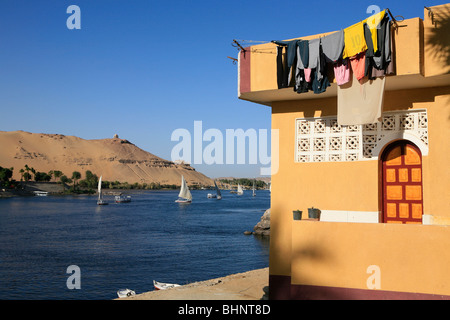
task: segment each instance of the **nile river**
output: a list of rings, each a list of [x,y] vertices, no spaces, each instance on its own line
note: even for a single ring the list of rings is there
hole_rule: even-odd
[[[214,278],[268,266],[269,240],[242,234],[247,230],[251,230],[270,206],[270,191],[257,191],[257,197],[251,197],[251,191],[246,191],[241,197],[223,190],[223,200],[207,199],[207,190],[193,190],[193,204],[179,204],[174,202],[179,191],[145,191],[133,190],[131,203],[114,204],[112,195],[104,197],[111,203],[106,206],[96,206],[96,196],[67,196],[0,198],[0,299],[115,299],[117,289],[129,288],[139,293],[153,290],[153,280],[182,284]],[[68,289],[67,280],[72,274],[67,272],[67,268],[73,265],[78,266],[80,271],[78,280],[81,289]]]

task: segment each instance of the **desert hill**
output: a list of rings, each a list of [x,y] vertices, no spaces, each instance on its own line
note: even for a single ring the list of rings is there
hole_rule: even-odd
[[[70,177],[73,171],[79,171],[83,177],[87,169],[98,175],[102,175],[104,180],[134,183],[154,183],[180,185],[182,174],[189,184],[213,185],[213,181],[187,164],[178,164],[165,160],[139,148],[125,139],[120,139],[116,136],[110,139],[87,140],[73,136],[67,136],[56,134],[31,133],[22,131],[14,131],[8,132],[0,131],[0,167],[14,167],[14,179],[20,180],[19,170],[26,165],[33,167],[36,171],[45,172],[52,170],[58,170]]]

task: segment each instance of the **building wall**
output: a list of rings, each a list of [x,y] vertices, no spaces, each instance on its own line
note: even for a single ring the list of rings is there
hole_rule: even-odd
[[[296,118],[319,117],[337,115],[336,98],[327,99],[274,102],[272,106],[272,129],[279,129],[279,170],[272,177],[271,212],[271,241],[270,272],[272,283],[289,282],[289,277],[297,271],[294,260],[299,251],[294,245],[300,236],[293,226],[293,210],[303,210],[303,218],[307,217],[307,208],[314,207],[323,210],[368,212],[381,212],[380,196],[380,171],[378,159],[362,161],[340,162],[299,163],[294,161],[295,151]],[[428,131],[429,149],[428,154],[422,157],[424,214],[431,216],[431,224],[450,224],[450,204],[448,200],[448,190],[450,190],[450,176],[448,171],[450,123],[450,86],[416,90],[387,91],[385,95],[385,104],[384,111],[411,110],[426,109],[428,117]],[[382,236],[383,229],[375,229],[371,237],[373,241]],[[286,287],[280,286],[280,292],[285,292]],[[271,288],[276,289],[276,283]]]
[[[292,275],[290,293],[290,299],[450,299],[450,276],[447,271],[450,260],[450,238],[449,234],[450,226],[429,226],[415,225],[331,223],[327,222],[295,221],[292,228]]]
[[[448,163],[450,156],[450,42],[449,38],[450,4],[430,8],[432,15],[425,9],[423,18],[414,18],[399,22],[394,35],[394,47],[397,76],[387,78],[383,112],[426,110],[428,126],[426,151],[422,150],[423,225],[391,225],[379,223],[358,223],[303,221],[294,221],[292,210],[301,210],[306,219],[308,208],[315,207],[327,212],[328,218],[343,212],[358,213],[358,220],[367,215],[367,221],[373,222],[373,214],[380,216],[382,209],[381,171],[379,157],[387,145],[400,138],[408,139],[408,135],[388,135],[380,141],[373,159],[357,161],[296,163],[296,119],[329,117],[337,115],[336,83],[322,95],[292,94],[292,88],[278,90],[276,78],[276,47],[273,43],[249,47],[250,58],[244,64],[250,74],[246,76],[246,90],[240,92],[240,98],[272,106],[272,128],[279,131],[279,163],[277,172],[272,174],[270,266],[270,298],[275,299],[306,298],[450,298],[450,277],[445,271],[450,263],[449,246],[450,204],[449,200],[450,178]],[[381,287],[372,288],[373,282],[377,269],[381,274]],[[320,34],[301,39],[318,38]]]
[[[445,74],[450,72],[450,37],[448,36],[450,32],[450,4],[443,4],[445,5],[435,6],[430,8],[431,11],[424,9],[424,17],[423,21],[424,31],[424,75],[428,77],[429,76]]]

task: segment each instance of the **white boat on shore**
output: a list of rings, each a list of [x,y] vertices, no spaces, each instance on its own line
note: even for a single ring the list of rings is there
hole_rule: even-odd
[[[192,196],[190,192],[185,179],[184,180],[184,176],[182,176],[182,179],[180,192],[178,196],[178,199],[174,201],[180,203],[191,203],[192,201]]]
[[[108,204],[104,199],[103,201],[102,192],[102,176],[101,176],[98,183],[98,196],[97,205],[108,205]]]
[[[128,297],[133,296],[136,294],[135,291],[128,289],[121,289],[117,291],[117,294],[119,298],[124,298]]]
[[[178,287],[181,285],[177,284],[165,283],[159,282],[155,280],[153,280],[153,283],[156,290],[164,290],[176,287]]]
[[[44,197],[48,196],[48,192],[44,191],[34,191],[32,192],[36,195],[34,196],[39,196]]]

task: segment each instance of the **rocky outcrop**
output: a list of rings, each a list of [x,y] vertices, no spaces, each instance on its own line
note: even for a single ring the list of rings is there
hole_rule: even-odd
[[[114,181],[144,184],[155,183],[180,185],[182,174],[189,185],[213,186],[213,180],[196,170],[188,164],[166,160],[141,149],[126,139],[120,139],[118,135],[111,139],[86,140],[78,137],[55,134],[33,133],[21,131],[14,131],[8,132],[0,131],[0,165],[7,168],[14,167],[13,178],[18,181],[22,178],[19,170],[27,165],[40,172],[48,172],[52,170],[62,171],[69,179],[74,171],[79,171],[83,177],[86,170],[90,171],[98,176],[103,176],[103,181]]]
[[[271,208],[267,209],[261,218],[260,222],[257,223],[253,230],[254,230],[253,233],[254,235],[265,236],[270,236],[270,209]]]

